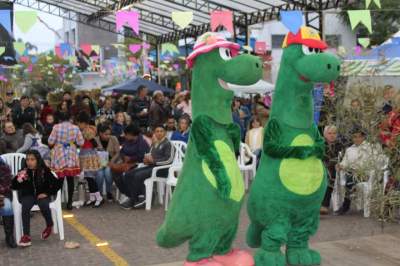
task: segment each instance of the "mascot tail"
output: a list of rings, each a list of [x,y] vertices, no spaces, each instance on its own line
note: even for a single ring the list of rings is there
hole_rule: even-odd
[[[181,236],[177,234],[173,234],[167,231],[166,227],[164,223],[160,228],[157,233],[156,240],[157,244],[162,247],[167,248],[172,248],[180,245],[184,243],[187,239],[188,238],[181,237]]]

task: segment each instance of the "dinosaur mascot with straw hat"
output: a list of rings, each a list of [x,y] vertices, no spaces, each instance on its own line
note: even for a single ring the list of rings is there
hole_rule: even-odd
[[[193,69],[192,76],[192,104],[193,124],[182,170],[168,211],[164,222],[157,234],[157,242],[160,246],[168,248],[175,247],[189,240],[189,253],[184,266],[252,266],[255,262],[250,254],[242,250],[232,249],[232,243],[235,239],[239,221],[239,216],[245,192],[243,178],[238,167],[235,153],[239,152],[240,140],[240,129],[232,120],[231,106],[234,94],[230,89],[230,84],[245,85],[251,85],[257,83],[262,77],[262,62],[257,57],[246,54],[238,55],[239,45],[228,41],[222,36],[216,33],[205,33],[197,41],[192,52],[187,59],[188,66]]]
[[[313,98],[312,94],[315,83],[329,83],[338,77],[340,70],[340,61],[333,55],[323,52],[327,47],[326,43],[321,40],[319,34],[309,27],[301,27],[297,33],[288,33],[284,42],[283,51],[278,78],[273,99],[269,122],[266,126],[263,145],[263,153],[256,176],[251,188],[247,208],[251,223],[247,232],[247,242],[250,247],[259,248],[255,255],[256,266],[315,265],[321,264],[321,258],[319,253],[309,248],[308,243],[309,237],[317,231],[319,224],[319,212],[322,200],[326,190],[327,183],[325,170],[321,160],[324,154],[324,140],[320,135],[316,126],[313,122]],[[282,245],[286,245],[286,258],[281,252]]]

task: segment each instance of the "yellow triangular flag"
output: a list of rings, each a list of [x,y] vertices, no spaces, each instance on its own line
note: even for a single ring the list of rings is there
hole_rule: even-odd
[[[367,48],[370,44],[370,38],[358,38],[358,42],[365,48]]]
[[[5,51],[5,47],[0,47],[0,55],[4,53]]]
[[[378,8],[381,8],[381,4],[380,0],[370,0],[366,0],[366,8],[370,8],[369,7],[371,3],[371,1],[373,1]]]
[[[185,12],[179,11],[173,11],[171,15],[172,19],[176,25],[177,24],[181,29],[185,28],[192,22],[193,18],[193,12],[189,11],[183,11]]]
[[[360,23],[361,23],[366,27],[367,27],[370,33],[372,33],[372,26],[371,15],[369,10],[349,10],[348,13],[352,29],[354,30],[355,27]]]
[[[100,53],[100,46],[98,45],[92,45],[92,50],[95,51],[95,52],[99,57]]]
[[[15,22],[19,29],[24,33],[26,33],[36,24],[37,20],[37,12],[35,11],[19,11],[15,12]]]

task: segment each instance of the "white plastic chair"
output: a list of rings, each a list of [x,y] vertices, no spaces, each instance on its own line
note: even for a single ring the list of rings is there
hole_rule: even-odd
[[[244,143],[240,143],[240,152],[238,160],[239,168],[243,174],[245,183],[245,189],[248,190],[249,186],[249,180],[254,178],[256,174],[257,164],[257,156],[253,153],[248,145]],[[246,158],[247,158],[249,157],[251,158],[251,162],[250,164],[246,164]]]
[[[166,184],[165,203],[165,211],[169,210],[168,209],[168,205],[169,201],[172,197],[172,187],[176,187],[178,180],[178,178],[177,177],[182,169],[183,165],[174,165],[169,168],[168,176],[167,179]]]
[[[162,169],[168,169],[172,166],[177,165],[183,165],[184,154],[187,148],[187,143],[180,141],[170,141],[174,147],[175,151],[174,158],[172,164],[168,165],[160,166],[153,168],[151,177],[145,180],[146,194],[145,196],[146,200],[146,210],[151,210],[152,199],[153,193],[153,186],[156,181],[158,188],[159,200],[160,204],[163,204],[163,199],[166,187],[167,178],[163,177],[157,177],[158,171]]]
[[[62,211],[61,204],[61,190],[57,191],[57,196],[54,201],[50,203],[50,208],[52,212],[52,218],[54,223],[53,230],[55,234],[59,232],[60,240],[64,240],[64,231]],[[23,234],[22,219],[21,215],[22,213],[22,206],[18,199],[18,195],[17,191],[13,190],[13,199],[12,204],[14,215],[14,223],[16,238],[18,242]],[[1,158],[10,166],[11,170],[13,176],[16,176],[18,172],[22,167],[22,163],[26,156],[25,154],[17,153],[10,153],[8,154],[1,155]],[[39,207],[35,204],[32,208],[32,211],[38,211]]]

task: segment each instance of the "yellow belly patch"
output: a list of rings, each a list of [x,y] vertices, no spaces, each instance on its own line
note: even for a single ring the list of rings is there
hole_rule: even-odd
[[[239,169],[235,155],[229,146],[224,142],[220,140],[216,140],[214,143],[219,156],[228,175],[231,185],[230,199],[238,202],[242,200],[245,191],[244,186],[243,178]],[[211,171],[207,163],[203,159],[202,166],[203,172],[207,178],[207,179],[213,187],[217,188],[217,183],[214,175]]]
[[[322,183],[324,176],[324,170],[323,165],[321,160],[314,156],[303,160],[292,158],[282,160],[280,166],[279,173],[281,181],[286,188],[290,191],[296,194],[303,195],[309,195],[317,191],[320,187]],[[311,137],[305,134],[301,134],[292,141],[291,146],[311,146],[315,144]]]

